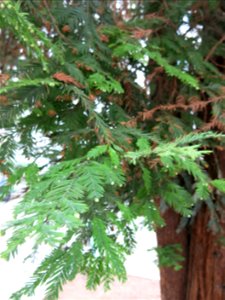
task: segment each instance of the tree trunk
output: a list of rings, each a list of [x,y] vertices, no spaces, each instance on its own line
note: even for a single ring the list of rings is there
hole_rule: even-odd
[[[177,300],[177,299],[181,300],[185,299],[187,276],[187,265],[185,260],[183,263],[183,268],[179,271],[175,271],[170,268],[160,268],[160,274],[161,300]],[[164,246],[177,243],[181,244],[183,251],[183,256],[186,257],[188,256],[187,248],[188,250],[188,239],[187,230],[185,229],[178,233],[177,229],[180,222],[180,216],[171,209],[169,209],[162,215],[166,223],[166,226],[157,230],[157,234],[158,246],[164,247]]]
[[[210,225],[210,210],[203,201],[202,207],[193,221],[188,227],[178,233],[177,229],[180,219],[179,215],[170,209],[165,212],[163,216],[167,226],[157,231],[158,246],[164,246],[169,244],[180,243],[183,248],[183,254],[185,258],[183,265],[183,269],[179,271],[174,271],[173,269],[165,268],[160,268],[161,282],[161,300],[225,300],[225,234],[225,212],[224,207],[220,204],[218,219],[220,226],[220,230],[215,232]],[[222,177],[225,177],[225,152],[217,152],[217,159]],[[218,198],[216,201],[221,202]]]
[[[225,300],[225,248],[221,242],[220,238],[220,234],[214,234],[212,230],[208,228],[210,217],[208,209],[205,204],[199,213],[191,229],[191,238],[188,256],[189,260],[188,265],[188,277],[186,294],[186,298],[178,298],[176,299],[199,300]]]

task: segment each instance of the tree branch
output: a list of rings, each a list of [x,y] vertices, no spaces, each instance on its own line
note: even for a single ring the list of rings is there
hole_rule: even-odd
[[[49,6],[46,0],[43,0],[44,5],[46,8],[51,19],[56,32],[57,32],[61,39],[68,43],[69,41],[62,33],[59,28],[57,24],[57,22],[55,18],[52,14],[50,10]]]
[[[219,41],[211,48],[205,59],[205,61],[208,61],[213,54],[216,50],[218,46],[222,43],[223,43],[224,40],[225,42],[225,35],[223,35]]]

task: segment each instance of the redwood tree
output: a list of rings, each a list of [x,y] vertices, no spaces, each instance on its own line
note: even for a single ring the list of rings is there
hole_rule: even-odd
[[[65,282],[74,279],[77,273],[87,274],[87,288],[94,288],[102,282],[107,289],[115,276],[123,282],[126,278],[124,259],[135,247],[135,219],[141,216],[145,226],[156,231],[158,239],[157,251],[160,265],[162,300],[225,300],[224,198],[225,188],[225,153],[223,132],[225,128],[225,92],[224,81],[225,59],[225,6],[222,0],[187,0],[183,1],[165,0],[51,0],[20,1],[2,0],[0,4],[0,47],[0,108],[2,112],[0,146],[0,169],[8,178],[8,183],[2,194],[2,198],[16,184],[22,180],[26,181],[27,191],[15,211],[15,218],[3,231],[11,228],[14,232],[8,243],[8,248],[1,255],[8,260],[29,235],[36,238],[31,256],[43,242],[52,246],[52,252],[41,264],[25,287],[13,295],[11,299],[20,299],[22,295],[31,295],[37,286],[44,283],[46,287],[46,299],[57,299],[60,290]],[[20,166],[15,160],[19,149],[31,162],[25,166]],[[39,146],[35,145],[40,138],[45,140]],[[40,158],[46,158],[47,164],[41,164]]]

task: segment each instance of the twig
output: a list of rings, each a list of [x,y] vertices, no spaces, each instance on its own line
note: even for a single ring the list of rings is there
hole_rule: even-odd
[[[222,41],[225,41],[225,35],[223,35],[219,41],[211,48],[205,59],[205,61],[208,61],[215,51],[220,44],[224,42]]]
[[[45,0],[43,0],[44,6],[45,6],[52,21],[54,27],[56,31],[61,38],[63,40],[68,43],[69,42],[70,42],[62,33],[59,28],[58,28],[56,19],[55,18],[52,14],[48,5],[47,1]]]

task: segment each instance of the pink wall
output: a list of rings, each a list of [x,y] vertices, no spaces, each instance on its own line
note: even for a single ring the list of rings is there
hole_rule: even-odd
[[[85,277],[79,275],[74,281],[66,285],[65,285],[64,289],[60,295],[59,300],[105,300],[160,300],[160,296],[159,281],[132,276],[128,276],[128,280],[123,285],[117,281],[114,283],[111,290],[105,293],[103,287],[99,287],[96,291],[92,291],[86,290],[85,285]]]

